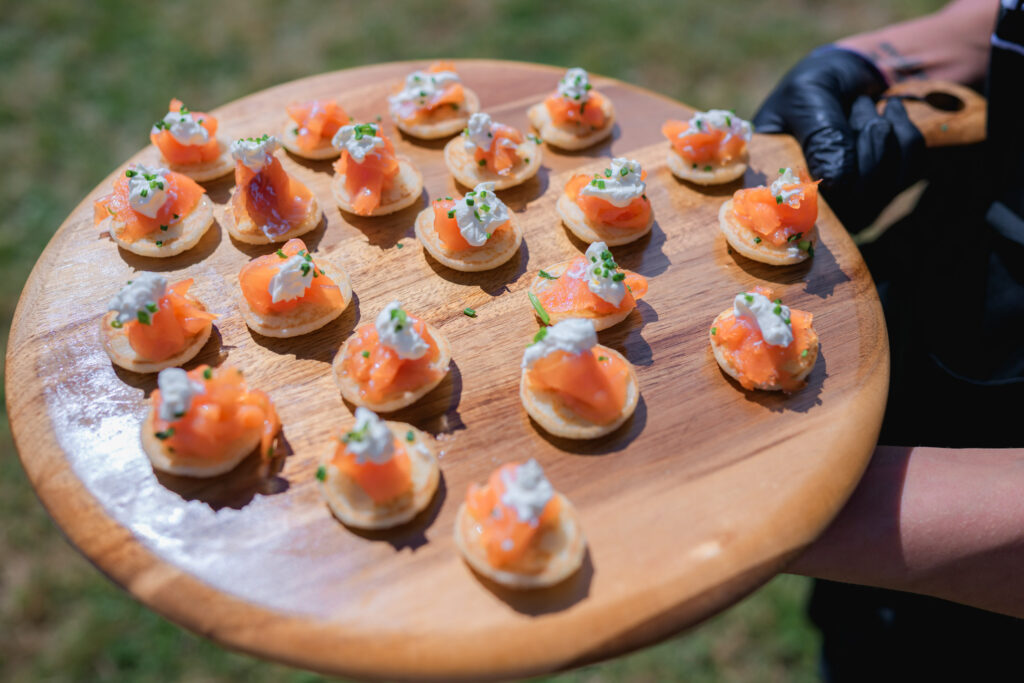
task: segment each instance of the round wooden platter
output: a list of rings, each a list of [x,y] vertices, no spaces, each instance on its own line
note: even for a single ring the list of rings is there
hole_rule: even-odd
[[[820,205],[820,243],[811,264],[774,269],[731,254],[717,228],[717,209],[738,187],[761,184],[782,166],[803,163],[798,146],[785,136],[754,136],[751,167],[743,181],[707,190],[675,179],[666,168],[662,122],[692,112],[683,104],[611,79],[594,77],[593,86],[613,99],[619,118],[611,141],[573,155],[546,148],[538,178],[500,194],[524,224],[526,238],[519,257],[491,272],[463,275],[435,263],[413,238],[413,219],[429,198],[464,192],[444,169],[441,141],[427,143],[400,136],[387,119],[386,94],[420,63],[396,63],[324,74],[275,87],[215,109],[227,137],[280,132],[288,102],[334,96],[359,121],[383,115],[387,133],[425,175],[423,202],[393,216],[366,219],[341,213],[330,198],[331,164],[282,155],[285,168],[313,188],[326,212],[326,224],[306,238],[314,253],[329,255],[349,271],[357,298],[343,317],[316,333],[287,341],[262,337],[248,330],[235,306],[237,272],[248,259],[273,249],[235,244],[219,222],[194,250],[165,260],[139,258],[118,248],[92,225],[92,202],[124,167],[111,174],[68,217],[38,261],[22,294],[10,334],[6,375],[9,417],[23,465],[44,504],[73,543],[111,578],[159,613],[226,646],[316,670],[357,676],[420,679],[503,678],[561,669],[616,655],[676,633],[732,603],[769,579],[824,528],[853,489],[873,449],[884,406],[888,373],[887,335],[873,284],[856,248],[827,206]],[[615,433],[596,442],[571,442],[545,436],[518,403],[519,359],[538,326],[524,290],[536,270],[577,255],[584,247],[561,226],[553,205],[574,168],[603,165],[610,156],[632,156],[643,163],[657,222],[648,238],[614,250],[617,262],[650,278],[650,293],[624,323],[599,335],[637,366],[643,396],[633,418]],[[260,479],[255,456],[216,480],[191,480],[154,473],[139,444],[139,428],[156,378],[114,369],[97,341],[99,319],[116,290],[139,269],[195,278],[195,291],[219,316],[212,340],[192,364],[228,361],[244,369],[250,385],[270,392],[283,420],[286,445],[271,479]],[[356,533],[332,518],[314,483],[317,461],[333,444],[334,431],[353,420],[332,381],[330,360],[350,332],[395,298],[447,334],[454,350],[450,377],[415,406],[393,415],[437,436],[444,482],[432,506],[412,523],[391,532]],[[590,546],[583,570],[556,588],[522,593],[510,592],[475,575],[461,559],[452,540],[453,519],[469,483],[482,481],[504,461],[537,457],[554,485],[577,505]],[[822,352],[806,388],[793,395],[744,391],[717,368],[707,342],[708,325],[736,293],[759,284],[773,285],[788,305],[813,312]],[[511,62],[459,61],[458,71],[494,119],[527,129],[526,108],[553,90],[561,69]],[[222,213],[233,183],[231,177],[206,186]],[[131,160],[157,162],[157,152],[149,146]]]

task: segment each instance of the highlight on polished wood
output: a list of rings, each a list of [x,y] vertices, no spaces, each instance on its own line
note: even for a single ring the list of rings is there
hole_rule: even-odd
[[[463,193],[444,166],[442,141],[421,141],[401,135],[387,117],[386,95],[419,63],[393,63],[312,76],[260,92],[213,110],[229,138],[279,132],[290,101],[333,97],[358,120],[382,120],[397,149],[423,173],[425,192],[416,204],[393,215],[366,219],[339,211],[330,194],[331,163],[281,154],[286,169],[317,193],[327,220],[305,238],[313,253],[327,256],[350,274],[355,300],[341,317],[315,332],[292,340],[263,337],[247,328],[234,299],[239,268],[272,248],[235,243],[223,227],[232,178],[206,184],[219,221],[191,251],[166,259],[146,259],[120,249],[92,226],[92,202],[124,167],[114,170],[65,220],[34,268],[15,314],[7,355],[7,407],[20,456],[38,495],[67,536],[96,566],[153,610],[226,646],[319,671],[356,676],[415,679],[506,678],[568,668],[641,647],[686,628],[741,598],[773,576],[823,529],[852,491],[870,455],[884,408],[889,367],[885,328],[874,286],[852,240],[823,202],[815,258],[794,267],[774,268],[730,252],[717,227],[717,209],[737,188],[762,184],[782,166],[803,164],[799,148],[788,136],[754,136],[749,170],[741,181],[706,189],[675,179],[666,166],[662,122],[691,115],[687,106],[616,80],[593,76],[594,86],[616,103],[617,123],[611,139],[577,153],[545,148],[543,167],[534,179],[500,194],[522,224],[526,237],[518,255],[493,271],[457,273],[434,260],[414,238],[414,219],[430,198]],[[538,326],[525,291],[537,269],[572,258],[587,248],[562,227],[554,207],[565,181],[580,167],[601,168],[612,156],[632,156],[643,163],[656,222],[648,237],[613,250],[617,263],[650,279],[650,291],[623,323],[599,333],[599,342],[622,353],[637,369],[642,397],[633,417],[607,438],[581,443],[550,437],[529,419],[519,402],[520,358]],[[193,291],[219,316],[210,342],[189,365],[228,361],[244,369],[250,386],[268,391],[281,414],[285,446],[264,478],[256,456],[210,481],[155,474],[140,446],[139,427],[157,378],[112,367],[98,339],[98,321],[116,290],[139,269],[196,279]],[[332,379],[331,360],[347,336],[394,298],[441,330],[451,342],[453,361],[448,378],[415,405],[388,416],[436,437],[443,477],[435,501],[409,524],[387,532],[358,532],[338,523],[316,489],[315,469],[338,427],[353,420]],[[466,488],[506,461],[538,459],[554,486],[575,504],[589,547],[582,570],[554,588],[515,593],[474,574],[456,550],[451,530]],[[771,285],[788,305],[813,313],[822,351],[806,388],[792,395],[744,391],[717,368],[707,341],[708,324],[738,293],[760,283]],[[563,70],[520,62],[457,61],[462,80],[479,94],[482,111],[525,131],[527,108],[550,93]],[[155,164],[159,154],[148,146],[129,160]]]

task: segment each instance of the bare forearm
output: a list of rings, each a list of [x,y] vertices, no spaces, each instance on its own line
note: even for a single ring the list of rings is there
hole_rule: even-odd
[[[823,535],[794,562],[789,571],[817,577],[926,594],[1024,618],[1024,577],[1019,570],[1024,564],[1024,450],[965,450],[922,448],[908,449],[879,447],[854,495]]]
[[[948,80],[966,84],[981,82],[987,67],[990,49],[989,40],[994,24],[999,4],[998,0],[955,0],[938,12],[924,17],[843,39],[837,43],[861,53],[873,59],[891,83],[914,77]]]

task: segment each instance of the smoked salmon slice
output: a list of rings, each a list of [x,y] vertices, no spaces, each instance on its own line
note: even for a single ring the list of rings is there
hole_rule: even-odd
[[[357,138],[363,135],[379,136],[383,142],[366,155],[361,163],[353,159],[348,150],[343,148],[339,158],[334,167],[338,174],[344,177],[345,188],[350,198],[354,211],[358,215],[371,215],[374,210],[380,206],[383,192],[390,188],[399,172],[399,165],[392,143],[382,132],[379,127],[371,124],[362,124],[356,127]]]
[[[466,500],[467,510],[482,528],[480,541],[486,552],[489,564],[497,568],[513,565],[528,553],[536,537],[557,522],[561,511],[561,504],[558,496],[552,496],[543,509],[536,524],[520,521],[515,509],[501,503],[506,487],[503,477],[513,477],[520,464],[513,462],[505,465],[493,472],[485,485],[471,484],[468,489]]]
[[[596,424],[606,424],[619,417],[625,404],[630,372],[621,359],[614,355],[602,355],[599,349],[592,349],[577,354],[555,351],[536,361],[528,371],[527,378],[534,389],[556,391],[572,411]]]
[[[296,135],[296,144],[303,150],[310,151],[315,149],[322,144],[324,140],[331,140],[339,128],[349,122],[350,118],[342,107],[333,100],[313,100],[313,101],[289,105],[286,109],[288,115],[296,124],[294,131]]]
[[[170,285],[161,301],[156,302],[158,309],[146,318],[123,323],[130,345],[143,359],[159,362],[178,354],[188,345],[190,338],[206,328],[217,316],[192,303],[186,296],[194,281],[190,278]]]
[[[150,133],[151,142],[160,150],[166,160],[172,164],[185,165],[205,163],[217,159],[220,154],[219,143],[215,136],[218,125],[217,118],[203,112],[193,112],[184,107],[181,101],[175,98],[170,101],[169,112],[179,112],[183,116],[189,116],[201,126],[208,133],[208,140],[204,144],[188,145],[178,142],[167,128],[163,120],[156,123]]]
[[[622,228],[642,228],[647,226],[651,217],[651,204],[645,195],[634,198],[626,207],[618,207],[607,201],[598,197],[581,194],[581,190],[589,183],[603,183],[607,179],[600,174],[592,175],[577,174],[570,179],[566,186],[565,191],[569,198],[579,206],[587,218],[595,223]],[[647,178],[646,170],[641,175],[642,180]]]
[[[732,201],[732,217],[741,225],[757,233],[760,237],[777,246],[798,241],[800,237],[810,232],[814,226],[818,214],[817,186],[820,181],[812,181],[802,169],[798,176],[798,182],[780,184],[783,194],[774,194],[772,189],[766,186],[737,190]],[[788,169],[780,169],[780,173]]]
[[[268,236],[283,235],[304,222],[309,214],[314,198],[311,192],[304,184],[288,175],[277,158],[272,155],[260,171],[254,171],[240,161],[236,162],[235,179],[237,188],[232,197],[232,208],[236,216],[247,215]]]
[[[407,316],[413,328],[429,347],[422,357],[415,359],[402,359],[394,350],[380,342],[375,325],[371,324],[360,327],[350,345],[350,355],[344,360],[346,372],[360,385],[360,392],[367,399],[374,402],[380,402],[388,396],[414,390],[438,379],[444,372],[432,366],[440,356],[440,349],[423,322],[412,316]]]
[[[251,308],[257,313],[265,315],[285,313],[303,304],[320,304],[335,307],[345,306],[345,301],[338,284],[319,268],[301,239],[292,238],[280,249],[273,253],[256,258],[243,267],[238,276],[243,295]],[[298,254],[305,258],[313,275],[312,283],[301,297],[273,302],[269,285],[287,259]]]
[[[132,209],[129,199],[129,189],[130,179],[140,172],[137,167],[131,167],[114,181],[112,192],[97,199],[94,203],[94,222],[97,226],[109,216],[126,226],[119,238],[130,244],[154,232],[164,230],[188,216],[195,208],[205,191],[200,185],[185,175],[169,171],[162,174],[160,179],[154,181],[165,185],[166,200],[153,219]]]

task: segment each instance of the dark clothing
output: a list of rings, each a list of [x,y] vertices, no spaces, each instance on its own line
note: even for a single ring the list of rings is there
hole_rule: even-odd
[[[1024,204],[1024,10],[1021,2],[1004,1],[995,33],[987,92],[989,117],[987,142],[977,147],[931,151],[929,185],[914,213],[862,250],[880,293],[890,337],[891,376],[889,400],[879,443],[890,445],[956,447],[1024,447]],[[823,665],[827,680],[836,683],[848,681],[1021,680],[1018,648],[1024,641],[1024,621],[919,595],[819,581],[812,596],[810,615],[823,633]]]

